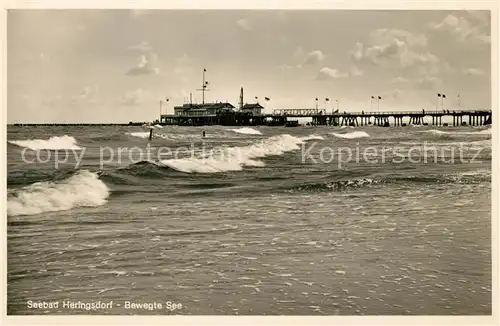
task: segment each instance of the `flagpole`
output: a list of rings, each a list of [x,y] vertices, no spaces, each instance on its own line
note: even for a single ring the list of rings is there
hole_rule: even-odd
[[[380,104],[379,106],[380,102],[380,96],[378,96],[377,101],[378,109],[378,113],[380,113]]]
[[[374,110],[373,109],[373,96],[371,96],[370,101],[370,111]]]
[[[458,93],[458,109],[461,110],[460,95],[460,93]]]

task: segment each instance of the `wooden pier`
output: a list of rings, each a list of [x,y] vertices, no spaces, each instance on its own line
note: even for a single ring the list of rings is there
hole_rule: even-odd
[[[160,124],[167,125],[188,125],[195,126],[204,125],[255,126],[260,125],[279,126],[283,126],[287,124],[289,118],[311,118],[311,125],[350,126],[360,126],[371,125],[388,127],[393,126],[420,125],[427,125],[440,126],[449,124],[443,122],[443,117],[451,117],[450,125],[457,126],[466,125],[477,126],[491,124],[492,120],[492,110],[450,110],[428,111],[424,110],[418,111],[376,112],[332,112],[328,113],[326,110],[310,109],[275,109],[272,114],[253,115],[239,111],[217,115],[195,115],[191,116],[187,115],[180,116],[172,115],[161,115]],[[430,117],[429,122],[424,121],[426,117]]]

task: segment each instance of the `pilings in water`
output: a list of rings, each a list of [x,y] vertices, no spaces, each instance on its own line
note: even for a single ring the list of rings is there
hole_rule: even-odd
[[[389,120],[389,116],[375,116],[374,125],[378,126],[389,127],[390,125]]]

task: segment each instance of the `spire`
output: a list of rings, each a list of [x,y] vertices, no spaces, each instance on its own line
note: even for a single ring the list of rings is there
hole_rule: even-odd
[[[243,100],[244,96],[243,87],[241,87],[240,92],[240,96],[239,109],[241,110],[243,107]]]

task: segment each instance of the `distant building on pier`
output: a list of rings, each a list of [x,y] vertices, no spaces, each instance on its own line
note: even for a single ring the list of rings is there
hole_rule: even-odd
[[[245,104],[241,107],[241,111],[246,113],[250,113],[255,116],[261,115],[262,113],[262,109],[264,109],[264,107],[258,103],[254,103],[252,104]]]
[[[218,103],[208,103],[198,104],[200,103],[194,104],[192,103],[184,104],[181,106],[174,106],[174,116],[208,116],[217,115],[222,113],[233,112],[235,107],[231,104],[226,102],[220,102]]]

